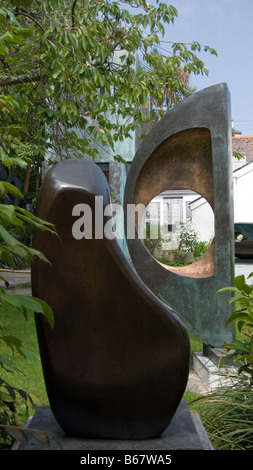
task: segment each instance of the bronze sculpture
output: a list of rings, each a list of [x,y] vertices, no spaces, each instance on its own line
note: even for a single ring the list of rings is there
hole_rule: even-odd
[[[212,245],[200,260],[186,267],[174,268],[162,265],[152,258],[139,236],[134,239],[126,239],[132,261],[138,273],[147,286],[163,301],[172,308],[190,331],[208,344],[219,348],[234,337],[232,327],[224,325],[230,313],[224,297],[216,294],[219,288],[232,284],[234,271],[233,199],[232,162],[232,136],[230,106],[230,95],[227,85],[223,83],[201,90],[176,106],[151,130],[136,153],[130,169],[126,183],[124,209],[129,204],[143,204],[147,206],[151,199],[163,191],[170,189],[190,189],[204,197],[213,209],[215,222],[215,236]],[[136,225],[136,235],[139,230]]]
[[[108,239],[103,233],[102,238],[95,238],[95,210],[96,196],[103,197],[104,208],[110,203],[110,192],[105,176],[93,162],[82,160],[70,160],[57,164],[45,177],[40,196],[38,216],[55,224],[58,237],[46,232],[36,231],[33,245],[45,254],[51,264],[36,260],[32,269],[32,294],[44,300],[54,309],[55,325],[52,330],[42,317],[36,316],[37,331],[46,386],[51,407],[58,422],[67,435],[80,437],[106,439],[144,439],[158,437],[168,425],[172,419],[186,387],[189,368],[189,343],[187,334],[179,319],[146,287],[126,259],[116,239]],[[71,213],[77,204],[85,204],[92,210],[92,238],[75,239],[71,230],[76,219]],[[109,220],[105,215],[104,224]]]

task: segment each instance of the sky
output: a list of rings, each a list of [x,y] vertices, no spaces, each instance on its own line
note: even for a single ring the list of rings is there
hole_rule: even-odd
[[[178,15],[173,24],[167,26],[164,40],[168,41],[190,43],[197,40],[202,46],[207,45],[216,49],[218,56],[213,56],[208,53],[203,52],[200,56],[209,72],[209,76],[201,75],[197,76],[192,75],[190,84],[198,90],[220,83],[226,82],[231,93],[231,117],[234,123],[234,128],[246,136],[253,135],[253,0],[169,0],[169,3],[176,7]]]

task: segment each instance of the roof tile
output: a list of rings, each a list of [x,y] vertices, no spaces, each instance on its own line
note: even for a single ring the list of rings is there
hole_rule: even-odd
[[[233,152],[237,152],[243,154],[246,158],[247,162],[252,162],[253,160],[253,136],[233,136],[232,139],[232,150]]]

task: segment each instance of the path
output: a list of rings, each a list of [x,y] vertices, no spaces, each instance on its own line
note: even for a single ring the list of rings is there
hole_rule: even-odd
[[[9,286],[7,290],[6,288],[6,293],[11,294],[16,294],[31,295],[31,287],[28,287],[22,288],[22,285],[31,281],[31,273],[30,269],[18,270],[8,270],[0,269],[0,276],[6,280],[9,284]],[[1,286],[5,287],[5,283],[1,278],[0,280],[0,286]]]

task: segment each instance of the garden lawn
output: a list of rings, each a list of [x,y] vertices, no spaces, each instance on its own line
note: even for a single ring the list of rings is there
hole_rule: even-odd
[[[9,334],[17,337],[24,343],[24,347],[36,355],[36,358],[26,358],[16,352],[13,353],[2,341],[0,344],[0,355],[3,357],[12,361],[20,372],[15,371],[14,373],[7,372],[0,368],[0,376],[11,385],[20,388],[30,394],[36,404],[40,405],[48,405],[48,400],[44,382],[42,369],[40,359],[34,317],[32,313],[28,314],[27,321],[21,312],[5,303],[0,306],[0,324],[6,329],[5,334]]]

